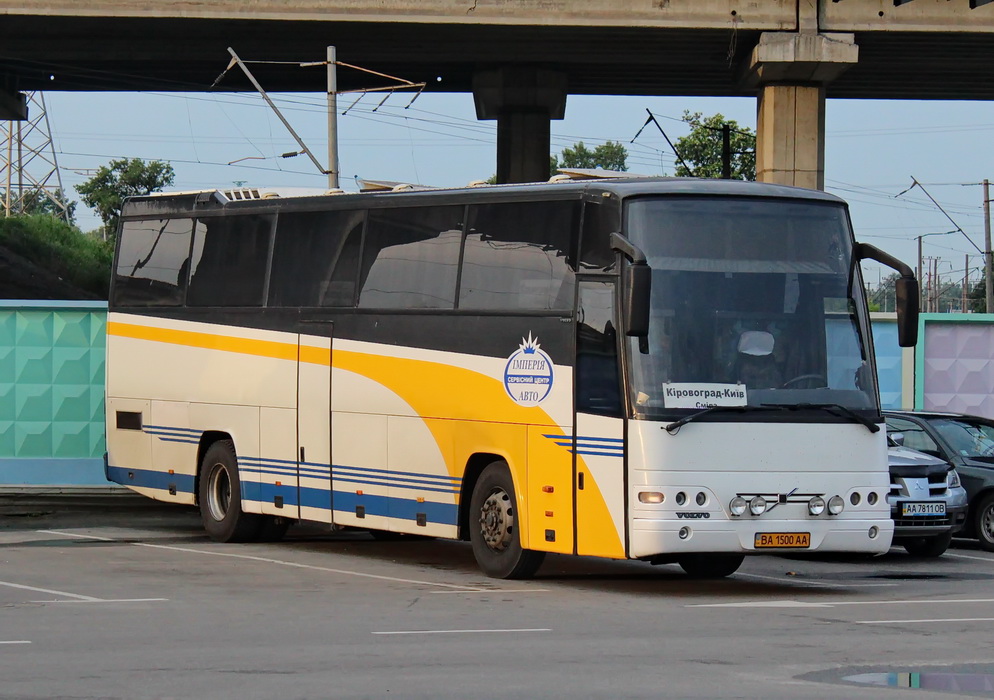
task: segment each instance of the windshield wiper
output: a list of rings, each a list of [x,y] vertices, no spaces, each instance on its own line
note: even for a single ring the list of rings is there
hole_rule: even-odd
[[[849,418],[864,425],[872,433],[877,433],[880,429],[880,425],[847,407],[839,404],[831,403],[798,403],[796,404],[761,404],[764,406],[774,407],[787,410],[801,410],[810,409],[823,410],[835,415]]]
[[[686,416],[676,421],[664,426],[662,428],[671,434],[675,434],[680,427],[697,419],[708,414],[715,413],[757,411],[784,410],[785,406],[781,406],[774,404],[764,404],[760,406],[751,406],[747,405],[739,406],[713,406],[700,410],[695,413]]]

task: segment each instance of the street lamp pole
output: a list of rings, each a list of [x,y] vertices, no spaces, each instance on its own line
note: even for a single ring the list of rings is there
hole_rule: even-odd
[[[984,263],[985,269],[986,306],[985,309],[987,313],[994,313],[994,283],[992,283],[992,267],[994,264],[992,261],[991,238],[990,200],[989,189],[989,180],[985,178],[983,181],[983,205],[984,215],[985,237]]]

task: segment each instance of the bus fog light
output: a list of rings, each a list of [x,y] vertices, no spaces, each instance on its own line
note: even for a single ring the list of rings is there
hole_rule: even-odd
[[[707,501],[707,495],[703,492],[697,492],[695,499],[697,506],[704,506]]]
[[[737,496],[729,502],[729,510],[733,516],[742,516],[745,512],[748,506],[748,504],[744,498]]]
[[[861,497],[858,492],[853,492],[850,496],[850,503],[854,506],[860,505]]]
[[[680,529],[678,535],[681,540],[685,540],[689,538],[691,533],[691,529],[685,526]]]
[[[878,536],[879,532],[878,528],[875,526],[873,526],[869,528],[868,535],[870,539],[874,539]]]
[[[809,500],[808,505],[809,514],[816,516],[821,515],[825,510],[826,505],[824,499],[818,495]]]
[[[831,515],[837,515],[843,512],[844,508],[844,501],[841,496],[835,495],[828,500],[828,510]]]
[[[681,506],[685,504],[687,498],[685,493],[681,491],[677,493],[675,498],[677,505]]]
[[[664,502],[664,494],[660,492],[640,492],[638,495],[638,499],[641,503],[650,504],[658,504]]]
[[[757,516],[761,515],[767,510],[767,502],[762,496],[758,495],[749,500],[749,509],[753,516]]]
[[[876,504],[878,500],[878,495],[874,492],[870,492],[867,497],[867,503],[872,506]]]

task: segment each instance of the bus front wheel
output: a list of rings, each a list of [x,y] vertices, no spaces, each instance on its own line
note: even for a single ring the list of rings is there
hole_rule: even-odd
[[[490,577],[505,579],[521,579],[530,578],[541,564],[545,553],[522,549],[518,527],[517,507],[513,483],[507,463],[498,460],[485,468],[475,486],[471,497],[469,519],[470,537],[475,558],[483,572]]]
[[[699,579],[713,579],[726,577],[736,572],[744,560],[744,554],[690,554],[681,556],[678,560],[679,565],[689,576]]]
[[[199,490],[199,506],[204,526],[211,539],[220,542],[244,542],[258,539],[263,522],[260,516],[243,512],[241,505],[240,484],[234,446],[230,440],[222,440],[212,444],[205,453],[201,467]]]

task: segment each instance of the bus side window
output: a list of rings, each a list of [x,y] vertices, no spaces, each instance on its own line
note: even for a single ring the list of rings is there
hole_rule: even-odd
[[[459,256],[465,210],[462,205],[433,207],[372,209],[369,213],[364,245],[358,304],[360,308],[452,309],[454,305]]]
[[[199,218],[195,230],[187,306],[262,306],[273,218],[269,215],[234,215],[234,216]]]
[[[114,305],[119,306],[176,306],[183,303],[183,295],[186,287],[191,235],[194,220],[185,218],[135,221],[125,221],[120,232],[121,239],[114,284]]]
[[[269,294],[269,306],[286,307],[352,306],[354,302],[355,282],[358,271],[358,255],[365,212],[361,210],[281,213],[278,217]]]
[[[584,202],[583,221],[579,262],[580,270],[592,272],[612,272],[616,264],[616,253],[610,246],[610,233],[621,231],[620,215],[617,205],[610,201],[602,202]]]
[[[613,320],[614,312],[614,285],[610,282],[581,281],[580,285],[577,330],[576,397],[577,411],[620,417],[621,413],[616,327]]]
[[[526,309],[533,310],[550,309],[567,310],[573,307],[575,257],[581,203],[577,201],[565,201],[485,204],[471,206],[462,267],[459,309],[504,310]]]

